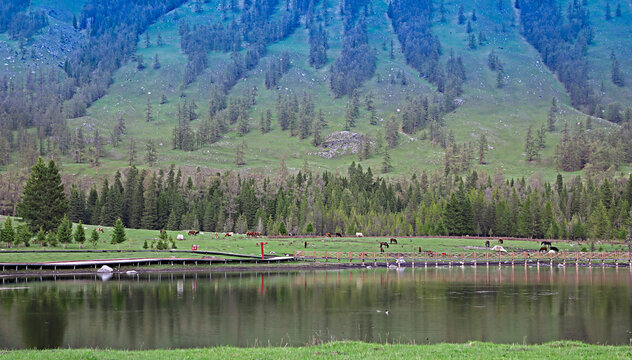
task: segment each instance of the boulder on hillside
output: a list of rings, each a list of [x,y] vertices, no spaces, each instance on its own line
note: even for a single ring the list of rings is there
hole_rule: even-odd
[[[346,131],[338,131],[330,134],[326,136],[323,142],[318,148],[322,150],[311,154],[313,154],[328,159],[335,158],[346,155],[358,153],[362,148],[362,143],[367,140],[366,136],[357,133]],[[373,141],[369,141],[369,145],[373,145]]]

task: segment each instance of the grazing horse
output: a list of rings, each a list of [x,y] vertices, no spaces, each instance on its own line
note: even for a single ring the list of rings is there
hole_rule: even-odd
[[[418,252],[421,253],[422,251],[421,247],[418,247]]]
[[[255,232],[253,231],[248,231],[247,233],[246,231],[246,236],[247,238],[254,237],[255,237]]]
[[[225,233],[224,236],[224,238],[229,237],[233,236],[232,235],[232,233]]]
[[[548,246],[550,247],[552,245],[550,241],[542,241],[541,244],[543,246]]]
[[[390,241],[391,244],[397,244],[397,240],[395,238],[391,238]]]
[[[389,248],[389,244],[386,242],[380,242],[380,247],[385,246],[388,248]]]
[[[262,233],[260,232],[256,232],[255,235],[255,237],[261,237],[262,235]]]
[[[549,250],[551,251],[558,252],[559,252],[559,249],[556,247],[550,246]]]
[[[503,244],[503,239],[501,238],[499,238],[498,241],[499,244]]]
[[[542,246],[539,250],[540,253],[546,253],[548,250],[549,249],[545,246]]]
[[[336,237],[342,237],[342,234],[340,233],[336,233]]]
[[[331,233],[327,232],[326,235],[327,237],[331,238],[332,237]]]
[[[188,233],[188,235],[194,235],[194,236],[199,234],[201,232],[194,230],[189,230]]]
[[[488,239],[485,243],[485,245],[488,249],[490,246],[490,242]]]
[[[215,236],[215,238],[218,239],[219,237],[219,235],[216,231]]]
[[[304,243],[304,248],[307,248],[308,243],[306,240]]]
[[[98,232],[104,233],[104,232],[103,228],[99,227],[97,229]]]

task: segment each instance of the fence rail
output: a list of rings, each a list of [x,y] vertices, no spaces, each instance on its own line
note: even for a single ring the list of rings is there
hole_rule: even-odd
[[[494,264],[501,265],[534,265],[546,264],[550,265],[601,266],[632,266],[632,253],[628,252],[567,252],[557,253],[521,252],[484,252],[464,253],[424,252],[420,253],[410,252],[338,252],[316,251],[294,251],[294,258],[300,261],[309,261],[329,263],[341,263],[355,264],[359,262],[363,265],[410,266],[452,266],[469,265],[473,266]]]

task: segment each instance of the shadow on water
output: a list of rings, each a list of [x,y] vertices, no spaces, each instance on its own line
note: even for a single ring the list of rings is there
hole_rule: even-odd
[[[0,348],[90,347],[132,349],[202,347],[220,345],[248,346],[259,345],[304,345],[319,341],[350,339],[375,342],[428,343],[477,340],[501,343],[540,343],[554,340],[571,339],[593,343],[626,344],[631,340],[628,333],[632,326],[632,273],[627,270],[610,269],[542,268],[437,268],[431,267],[399,271],[380,269],[330,271],[211,273],[171,273],[115,274],[107,279],[96,275],[2,278],[0,292]]]

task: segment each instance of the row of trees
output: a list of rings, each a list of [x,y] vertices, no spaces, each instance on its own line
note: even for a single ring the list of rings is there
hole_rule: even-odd
[[[588,44],[593,44],[594,31],[590,23],[589,10],[579,1],[570,1],[565,16],[557,2],[552,0],[521,0],[514,3],[520,11],[520,17],[523,35],[537,49],[546,65],[557,74],[558,78],[564,85],[570,96],[572,105],[590,114],[601,115],[595,112],[598,102],[597,98],[588,82],[588,66],[586,58]]]
[[[350,95],[367,80],[373,76],[376,66],[376,56],[373,50],[369,47],[368,40],[367,26],[365,17],[358,14],[359,7],[364,5],[365,1],[358,0],[356,1],[346,1],[341,3],[344,27],[342,50],[339,56],[331,66],[330,71],[330,87],[334,95],[338,97],[345,95]]]
[[[138,171],[134,166],[116,175],[111,186],[106,179],[100,191],[93,187],[86,198],[82,190],[73,187],[67,204],[60,181],[50,181],[44,174],[54,177],[55,164],[50,162],[48,168],[39,160],[25,189],[19,211],[29,225],[30,231],[53,230],[61,223],[65,212],[71,221],[115,226],[118,216],[126,227],[176,230],[183,229],[244,232],[251,229],[273,235],[287,232],[323,234],[327,232],[353,233],[357,231],[372,235],[472,235],[541,237],[579,240],[592,239],[625,238],[632,204],[632,178],[574,178],[566,183],[559,174],[555,183],[542,182],[538,177],[531,179],[505,180],[501,172],[493,175],[469,172],[466,177],[443,173],[421,174],[390,181],[375,177],[370,169],[364,170],[360,165],[352,164],[345,176],[313,172],[305,168],[293,176],[283,166],[274,178],[230,172],[204,175],[200,169],[185,180],[180,170],[172,166],[167,172]],[[59,201],[44,200],[43,195],[56,197]],[[53,190],[43,184],[54,182]],[[40,212],[28,211],[37,206]]]

